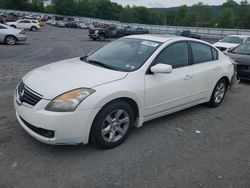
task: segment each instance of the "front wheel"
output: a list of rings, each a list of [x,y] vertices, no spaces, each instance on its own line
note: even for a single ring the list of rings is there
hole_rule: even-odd
[[[225,96],[228,86],[228,85],[225,79],[222,79],[218,81],[214,89],[211,97],[209,102],[207,104],[211,107],[215,107],[219,106],[222,102]]]
[[[99,41],[103,42],[105,40],[105,36],[103,35],[99,35],[98,40],[99,38]]]
[[[92,142],[98,146],[106,149],[113,148],[121,144],[121,143],[125,141],[129,134],[132,126],[134,122],[134,114],[132,109],[128,103],[119,100],[109,104],[103,107],[99,113],[97,115],[93,123],[90,137]]]

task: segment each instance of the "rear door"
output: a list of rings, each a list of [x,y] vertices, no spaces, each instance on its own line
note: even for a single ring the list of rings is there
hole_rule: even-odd
[[[216,49],[210,46],[203,43],[197,42],[190,42],[190,47],[191,47],[193,63],[192,68],[193,79],[192,96],[192,102],[196,102],[204,100],[210,98],[212,92],[221,74],[223,64],[219,62],[218,57],[218,53]]]

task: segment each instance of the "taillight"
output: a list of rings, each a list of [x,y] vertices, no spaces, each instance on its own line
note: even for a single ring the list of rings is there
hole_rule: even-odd
[[[19,34],[25,35],[26,34],[24,30],[22,30]]]

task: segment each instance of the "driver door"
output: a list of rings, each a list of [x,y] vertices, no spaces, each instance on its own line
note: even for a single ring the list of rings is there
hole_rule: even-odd
[[[169,111],[170,112],[188,105],[191,101],[192,85],[192,68],[189,64],[189,59],[188,46],[187,42],[177,42],[165,48],[155,60],[154,65],[159,63],[172,65],[173,69],[172,73],[167,74],[155,73],[150,73],[145,75],[145,110],[144,115],[146,119],[152,117],[163,114]]]

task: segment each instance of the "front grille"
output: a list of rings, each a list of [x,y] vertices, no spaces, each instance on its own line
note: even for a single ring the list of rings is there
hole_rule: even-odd
[[[36,133],[47,138],[53,138],[55,136],[55,132],[54,131],[41,128],[38,128],[32,125],[26,121],[21,117],[19,116],[23,123],[30,129]]]
[[[91,29],[89,29],[89,34],[95,34],[95,30]]]
[[[20,102],[24,102],[32,106],[35,106],[42,98],[43,97],[39,94],[33,91],[26,86],[25,85],[23,82],[20,82],[20,83],[17,90],[18,92]]]

